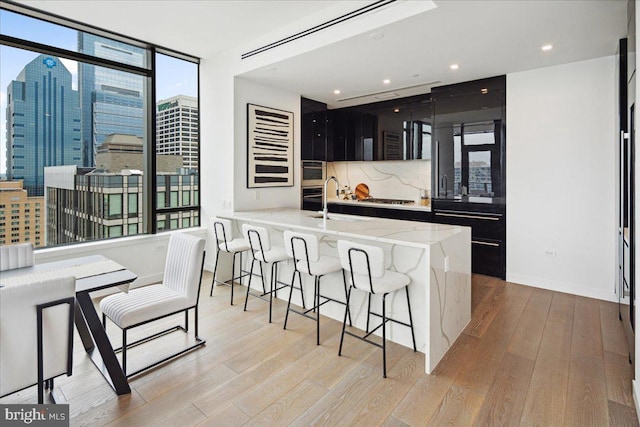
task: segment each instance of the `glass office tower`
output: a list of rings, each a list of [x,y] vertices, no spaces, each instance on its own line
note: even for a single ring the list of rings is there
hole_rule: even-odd
[[[140,137],[144,137],[144,112],[143,108],[144,78],[133,74],[83,63],[79,63],[79,89],[82,105],[82,128],[83,164],[87,167],[94,167],[97,147],[103,143],[107,136],[114,134],[134,135]],[[113,60],[122,63],[139,66],[145,66],[145,50],[128,44],[78,31],[78,52]]]
[[[29,197],[44,195],[44,167],[63,165],[80,165],[82,161],[81,142],[81,117],[78,91],[72,90],[72,75],[56,56],[40,55],[24,67],[16,79],[11,82],[7,88],[8,100],[6,113],[7,119],[7,179],[12,180],[22,180]]]

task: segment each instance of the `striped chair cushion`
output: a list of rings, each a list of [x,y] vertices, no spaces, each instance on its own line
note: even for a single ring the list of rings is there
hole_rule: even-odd
[[[186,309],[192,305],[187,297],[163,285],[159,284],[142,287],[131,290],[127,293],[121,293],[109,296],[103,299],[100,303],[100,310],[120,328],[127,328],[143,322],[161,317],[170,313]]]

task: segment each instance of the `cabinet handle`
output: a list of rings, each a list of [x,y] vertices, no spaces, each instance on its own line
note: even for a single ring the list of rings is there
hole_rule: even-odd
[[[474,215],[458,214],[442,213],[436,212],[435,215],[437,216],[454,217],[459,218],[474,219],[485,220],[498,221],[502,218],[498,217],[482,216]]]
[[[495,247],[499,247],[500,245],[501,244],[491,242],[487,242],[472,240],[471,242],[475,244],[483,245],[488,246]]]

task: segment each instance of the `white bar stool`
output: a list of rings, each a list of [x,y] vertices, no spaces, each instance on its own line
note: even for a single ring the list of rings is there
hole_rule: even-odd
[[[243,234],[249,243],[252,255],[252,260],[249,272],[249,281],[245,298],[244,311],[246,311],[249,294],[265,300],[268,294],[269,308],[269,323],[272,323],[272,303],[274,293],[277,298],[277,291],[287,286],[287,285],[277,280],[278,272],[278,263],[291,258],[287,254],[285,248],[281,246],[272,246],[270,240],[269,234],[266,228],[247,224],[243,224],[242,228]],[[259,261],[260,271],[260,275],[262,280],[263,294],[250,294],[252,274],[255,261]],[[271,274],[269,287],[269,291],[266,290],[264,273],[263,268],[263,263],[271,264]],[[284,285],[278,288],[278,284]]]
[[[295,260],[294,266],[294,270],[291,281],[291,287],[284,324],[286,330],[289,311],[296,313],[316,321],[317,346],[320,344],[320,307],[329,301],[333,301],[344,305],[348,308],[346,304],[347,288],[345,276],[339,258],[328,256],[321,256],[319,253],[319,241],[316,235],[289,231],[285,231],[284,235],[285,247],[287,254]],[[345,302],[321,295],[320,290],[321,279],[324,275],[336,272],[342,271],[345,296]],[[313,307],[307,310],[305,306],[301,275],[304,273],[314,277],[314,300]],[[291,300],[294,289],[300,289],[304,311],[299,311],[295,309],[291,308]],[[294,287],[296,274],[298,275],[299,283],[299,288]],[[316,312],[315,316],[308,315],[311,311]],[[350,325],[351,319],[350,313],[348,313]],[[320,298],[325,300],[321,303]]]
[[[410,300],[408,290],[408,286],[411,280],[409,276],[398,272],[385,269],[384,251],[379,247],[341,240],[337,243],[342,267],[350,273],[351,281],[347,296],[347,307],[350,300],[352,290],[356,289],[367,293],[368,301],[367,326],[366,334],[361,336],[346,330],[347,313],[345,313],[339,351],[339,356],[341,355],[345,333],[383,349],[383,375],[386,379],[386,322],[391,321],[409,327],[411,331],[414,351],[417,351],[411,312]],[[409,317],[409,323],[407,323],[386,317],[386,295],[404,288],[406,294]],[[375,294],[382,294],[382,314],[371,313],[371,296]],[[369,332],[369,319],[370,315],[381,317],[382,323]],[[367,338],[382,326],[382,345]]]
[[[237,278],[242,287],[242,278],[250,274],[243,269],[242,253],[249,250],[250,246],[248,242],[245,238],[237,238],[233,239],[232,226],[230,220],[215,217],[211,219],[211,224],[216,238],[217,246],[216,257],[210,294],[212,296],[215,283],[231,286],[230,304],[233,305],[234,290],[234,282]],[[232,265],[232,273],[231,278],[225,281],[220,281],[216,279],[219,256],[221,251],[233,254]],[[239,254],[239,276],[235,276],[235,270],[236,258]]]

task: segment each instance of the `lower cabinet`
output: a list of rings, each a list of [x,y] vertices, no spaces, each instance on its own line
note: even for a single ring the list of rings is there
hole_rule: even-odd
[[[329,212],[382,218],[426,222],[432,222],[431,212],[427,211],[423,211],[404,209],[383,208],[363,205],[353,205],[347,204],[331,203],[328,207]]]
[[[331,203],[328,208],[330,212],[355,215],[404,220],[468,226],[472,228],[472,271],[471,272],[506,279],[506,212],[504,204],[479,204],[443,201],[433,201],[432,212],[404,209],[382,208],[360,204],[356,205],[348,204]]]

